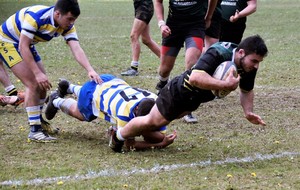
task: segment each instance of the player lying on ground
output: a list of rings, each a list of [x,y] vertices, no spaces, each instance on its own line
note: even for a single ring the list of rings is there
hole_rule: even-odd
[[[45,111],[45,115],[48,120],[52,120],[59,109],[65,113],[81,121],[87,121],[89,122],[97,118],[101,118],[113,124],[116,128],[110,127],[110,133],[117,128],[121,128],[127,124],[132,119],[137,116],[147,115],[155,103],[155,99],[157,98],[156,94],[150,92],[142,89],[131,87],[123,80],[112,75],[104,74],[99,77],[105,82],[101,84],[97,84],[93,81],[87,82],[82,86],[71,84],[66,80],[61,80],[58,85],[58,90],[54,92],[49,96],[47,106]],[[172,134],[165,136],[166,126],[162,126],[153,131],[149,131],[139,134],[144,137],[144,141],[135,141],[134,138],[129,139],[125,142],[127,149],[139,150],[149,148],[163,148],[173,143],[173,142],[176,137],[176,131]],[[78,102],[71,98],[63,98],[68,94],[74,94],[78,97]]]
[[[268,50],[263,40],[260,36],[256,35],[245,39],[238,45],[227,42],[220,42],[213,45],[209,48],[191,69],[172,79],[161,91],[150,113],[144,116],[134,118],[123,127],[118,129],[111,137],[114,146],[110,147],[115,151],[121,151],[125,139],[133,137],[149,131],[154,131],[158,129],[162,126],[168,125],[172,121],[185,115],[197,109],[201,103],[204,103],[216,99],[211,90],[227,90],[234,91],[239,85],[240,89],[240,102],[247,120],[254,124],[266,125],[262,118],[253,112],[253,108],[254,92],[253,92],[255,77],[260,63],[267,54]],[[235,77],[232,70],[228,77],[224,80],[219,80],[212,77],[217,67],[225,61],[231,61],[235,63],[238,70],[239,76]]]

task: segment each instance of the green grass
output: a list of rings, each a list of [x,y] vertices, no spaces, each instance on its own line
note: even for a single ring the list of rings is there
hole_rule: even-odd
[[[300,5],[298,0],[266,0],[258,2],[258,9],[256,13],[248,17],[247,28],[244,36],[259,34],[265,39],[270,52],[261,65],[256,81],[255,94],[255,112],[262,116],[266,123],[266,127],[252,125],[244,118],[239,102],[238,92],[234,92],[224,99],[204,104],[194,113],[199,120],[199,124],[191,125],[186,124],[181,120],[176,120],[169,125],[169,132],[177,129],[178,137],[174,144],[165,149],[121,154],[113,153],[107,146],[106,130],[110,125],[100,119],[90,123],[80,122],[61,113],[50,123],[63,131],[58,136],[60,142],[53,144],[26,143],[26,138],[29,131],[27,124],[27,117],[24,108],[0,107],[0,183],[11,180],[24,182],[20,185],[1,185],[0,189],[171,189],[300,189],[300,182],[299,154],[285,156],[278,158],[241,162],[242,158],[254,158],[258,155],[273,155],[289,152],[299,153],[300,146],[299,91],[300,57],[299,49],[298,12]],[[76,24],[81,45],[86,52],[92,64],[99,73],[110,73],[120,76],[120,72],[130,65],[131,53],[129,36],[133,19],[133,6],[131,1],[88,0],[80,2],[82,12]],[[54,87],[61,76],[75,82],[83,83],[88,79],[85,71],[76,63],[61,37],[48,43],[39,43],[37,48],[43,59],[49,77]],[[141,57],[140,76],[124,78],[129,84],[154,91],[157,80],[157,68],[160,60],[143,45]],[[2,22],[15,11],[22,7],[37,3],[51,5],[55,1],[18,1],[0,0],[0,21]],[[179,54],[172,76],[176,76],[183,71],[184,49]],[[155,16],[151,22],[151,33],[156,42],[161,42]],[[21,90],[23,86],[10,72],[13,81]],[[39,183],[33,179],[52,180],[48,182]],[[240,160],[231,163],[228,158]],[[183,166],[171,170],[171,166]],[[0,87],[1,92],[4,93],[4,88]],[[190,165],[197,162],[197,166]],[[162,169],[157,169],[160,165]]]

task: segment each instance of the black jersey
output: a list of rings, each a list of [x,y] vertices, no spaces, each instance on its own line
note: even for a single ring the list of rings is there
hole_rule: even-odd
[[[225,20],[229,21],[230,17],[234,15],[236,11],[236,10],[241,11],[248,6],[247,2],[250,0],[222,0],[221,4],[222,10],[222,16]],[[242,17],[244,18],[240,18],[235,22],[238,23],[246,23],[246,17]]]
[[[167,120],[171,121],[177,118],[183,113],[187,111],[191,112],[197,109],[201,103],[203,103],[216,99],[211,90],[207,90],[198,88],[193,86],[189,83],[189,77],[192,72],[196,72],[200,70],[206,72],[210,75],[212,75],[218,66],[225,61],[234,61],[234,53],[237,45],[229,42],[218,42],[211,46],[205,53],[197,62],[191,69],[186,71],[180,75],[174,78],[161,90],[157,100],[156,104],[160,112]],[[240,88],[246,91],[252,90],[254,86],[254,82],[256,74],[256,70],[247,73],[238,68],[238,72],[241,77],[239,85]]]
[[[218,66],[225,61],[234,61],[234,53],[237,46],[236,44],[228,42],[218,42],[211,46],[201,58],[197,62],[192,68],[180,76],[181,85],[180,88],[186,90],[188,90],[197,94],[201,97],[199,101],[202,102],[206,102],[211,100],[215,97],[211,92],[211,90],[206,90],[195,87],[189,84],[189,77],[192,72],[198,70],[204,71],[212,76]],[[249,91],[253,89],[256,74],[256,70],[249,72],[245,72],[240,68],[238,68],[238,72],[241,77],[239,85],[240,88],[246,91]]]
[[[203,21],[206,14],[205,1],[206,0],[169,0],[169,6],[168,21],[172,23],[175,22],[175,23],[180,22],[187,23],[201,21],[201,18]]]
[[[221,4],[222,0],[218,0],[212,17],[213,19],[214,17],[217,18],[221,18],[222,16],[222,9]],[[204,5],[206,10],[208,9],[208,1],[205,1]]]

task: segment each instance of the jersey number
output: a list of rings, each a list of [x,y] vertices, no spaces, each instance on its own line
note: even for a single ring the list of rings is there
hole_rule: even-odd
[[[127,94],[123,91],[121,92],[120,93],[120,94],[124,100],[128,102],[128,101],[133,100],[134,100],[138,99],[136,95],[130,96],[130,97],[126,95]],[[134,89],[139,92],[140,92],[146,97],[150,95],[151,95],[151,93],[145,90],[144,90],[137,88],[132,88]]]

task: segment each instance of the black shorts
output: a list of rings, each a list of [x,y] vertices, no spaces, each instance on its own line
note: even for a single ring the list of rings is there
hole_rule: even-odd
[[[221,17],[217,18],[212,17],[214,18],[211,20],[211,24],[209,28],[206,29],[205,34],[206,35],[212,38],[220,39],[218,38],[220,38],[221,28],[221,19],[222,19]]]
[[[236,43],[234,44],[239,44],[241,41],[243,37],[244,32],[246,28],[246,24],[244,23],[232,23],[223,19],[221,23],[221,28],[220,41],[231,42]]]
[[[160,113],[169,121],[172,121],[176,119],[184,113],[188,111],[191,112],[197,109],[200,105],[200,100],[197,96],[197,95],[181,87],[181,83],[179,75],[173,79],[161,90],[159,95],[156,101],[156,104]]]
[[[154,9],[152,0],[134,0],[135,18],[143,21],[148,24],[152,18],[154,13]]]
[[[192,26],[188,28],[187,27],[177,28],[172,28],[169,26],[171,30],[171,34],[168,37],[164,38],[163,37],[162,44],[164,46],[171,47],[175,47],[179,48],[183,47],[184,43],[186,38],[193,37],[198,37],[204,39],[205,34],[205,30],[203,27],[199,26]]]

